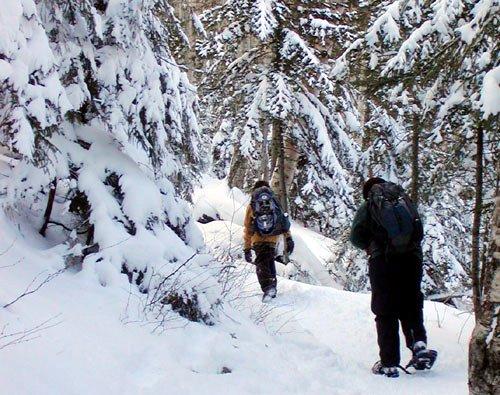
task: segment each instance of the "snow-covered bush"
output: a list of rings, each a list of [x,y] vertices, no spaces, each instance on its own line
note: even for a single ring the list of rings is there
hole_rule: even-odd
[[[161,284],[163,292],[175,286],[175,294],[192,301],[189,310],[198,309],[200,319],[208,323],[218,302],[217,291],[197,291],[195,278],[207,273],[206,260],[198,255],[203,244],[201,235],[194,224],[186,201],[200,166],[199,129],[196,116],[197,102],[195,89],[175,62],[165,44],[169,33],[162,18],[172,10],[164,0],[132,1],[56,1],[9,0],[0,14],[0,85],[5,93],[0,100],[1,143],[22,158],[7,181],[8,205],[31,218],[35,226],[41,226],[43,219],[41,214],[47,203],[49,189],[55,190],[54,207],[47,220],[52,220],[49,237],[81,246],[83,271],[95,273],[102,285],[112,285],[127,281],[126,273],[146,292],[152,292]],[[217,280],[213,277],[209,288],[217,289]]]

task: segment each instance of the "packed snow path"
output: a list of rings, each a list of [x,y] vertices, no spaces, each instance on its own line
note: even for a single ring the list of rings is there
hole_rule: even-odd
[[[264,306],[260,301],[261,294],[252,265],[240,261],[236,263],[245,267],[246,285],[241,292],[242,300],[248,295],[252,295],[242,306],[254,317],[265,316],[262,323],[280,346],[271,370],[276,372],[276,379],[283,377],[284,388],[259,388],[262,394],[384,394],[444,394],[453,389],[453,394],[467,394],[467,354],[468,342],[473,322],[471,315],[438,303],[425,302],[425,324],[428,331],[429,345],[440,352],[440,356],[433,370],[407,375],[402,372],[397,380],[373,375],[370,368],[378,358],[374,317],[370,310],[370,295],[347,292],[328,287],[309,285],[282,278],[278,278],[278,298]],[[206,239],[214,241],[213,249],[221,249],[221,232],[227,232],[229,225],[221,221],[204,225]],[[404,346],[404,338],[401,332],[402,365],[409,361],[411,354]],[[296,228],[295,235],[301,237],[302,230]],[[286,370],[290,373],[288,384]]]
[[[431,346],[440,352],[440,357],[432,371],[392,379],[371,375],[370,368],[378,358],[373,317],[369,308],[369,295],[346,292],[330,287],[303,284],[280,277],[277,298],[268,304],[262,304],[253,266],[236,257],[240,247],[241,229],[237,223],[220,220],[201,226],[205,237],[215,255],[234,248],[233,279],[236,283],[221,311],[216,325],[209,327],[173,316],[162,331],[153,331],[156,325],[141,314],[141,294],[127,283],[126,276],[108,274],[114,280],[104,286],[94,270],[64,273],[32,294],[9,307],[0,309],[0,318],[4,334],[27,330],[49,320],[45,328],[20,343],[1,348],[10,339],[0,336],[0,387],[3,394],[21,395],[36,394],[66,395],[86,393],[96,395],[131,394],[191,394],[195,395],[230,394],[294,394],[301,395],[350,394],[376,395],[405,394],[467,394],[467,345],[473,321],[469,315],[441,304],[425,303],[425,318]],[[32,230],[30,224],[8,216],[0,209],[0,268],[0,304],[4,305],[17,297],[39,273],[54,272],[61,264],[61,247],[52,245]],[[318,256],[323,250],[304,251],[308,243],[299,243],[298,256]],[[296,227],[294,232],[298,240],[309,240],[311,233]],[[403,351],[403,363],[409,359],[409,351]]]

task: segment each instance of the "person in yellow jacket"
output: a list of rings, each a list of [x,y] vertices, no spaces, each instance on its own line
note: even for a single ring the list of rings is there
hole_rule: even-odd
[[[294,249],[294,242],[289,231],[286,232],[281,235],[261,235],[255,228],[255,218],[251,202],[246,209],[244,225],[244,250],[245,260],[250,263],[254,263],[256,267],[256,272],[259,283],[264,294],[264,298],[269,297],[274,298],[276,295],[276,288],[277,284],[275,263],[276,255],[276,246],[280,237],[285,236],[285,247],[288,254],[292,253]],[[257,181],[254,186],[252,193],[253,195],[261,189],[267,189],[272,192],[269,184],[265,181]],[[255,262],[252,261],[252,249],[256,255]]]

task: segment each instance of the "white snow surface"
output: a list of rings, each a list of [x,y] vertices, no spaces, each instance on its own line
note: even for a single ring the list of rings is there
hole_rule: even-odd
[[[202,226],[205,240],[208,244],[214,246],[217,253],[230,251],[233,258],[242,256],[242,248],[243,242],[242,237],[244,220],[246,208],[249,203],[249,196],[236,188],[230,189],[224,180],[215,180],[208,177],[202,181],[203,186],[194,192],[194,217],[198,218],[205,214],[222,220]],[[282,276],[298,278],[313,284],[341,288],[333,279],[325,267],[333,253],[333,240],[305,228],[295,221],[292,226],[292,230],[296,246],[294,254],[291,258],[292,262],[287,267],[280,265],[277,269]],[[282,249],[281,242],[277,250]]]
[[[489,115],[497,115],[500,111],[500,66],[497,66],[485,74],[483,85],[481,92],[481,100],[482,108],[484,113],[483,117],[486,119]]]
[[[195,213],[218,213],[222,220],[200,226],[209,249],[216,257],[225,246],[233,246],[234,284],[221,308],[217,323],[210,327],[172,316],[163,329],[154,331],[156,325],[141,313],[141,302],[144,297],[125,279],[102,287],[94,270],[66,271],[33,293],[6,308],[0,307],[0,386],[2,394],[22,395],[33,394],[69,395],[74,394],[270,394],[421,394],[467,394],[467,346],[472,327],[473,317],[442,304],[425,302],[425,317],[430,346],[438,350],[441,356],[432,371],[391,379],[370,374],[371,365],[378,359],[374,323],[369,305],[370,295],[346,292],[330,287],[304,284],[279,277],[278,282],[278,297],[269,304],[262,304],[253,266],[239,259],[242,220],[246,196],[240,191],[228,189],[223,182],[208,181],[195,195]],[[22,293],[36,277],[34,287],[48,274],[61,268],[66,247],[43,238],[32,228],[30,220],[2,208],[0,214],[0,305],[4,306]],[[297,241],[297,255],[291,255],[300,265],[306,267],[309,260],[324,259],[326,239],[294,223],[292,231]],[[46,321],[45,328],[19,343],[7,345],[13,338],[5,335],[34,328]],[[409,352],[404,350],[402,363],[409,359]],[[223,367],[231,369],[231,373],[221,374]]]

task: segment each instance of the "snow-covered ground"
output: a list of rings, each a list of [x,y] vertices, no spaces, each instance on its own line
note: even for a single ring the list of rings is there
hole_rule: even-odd
[[[165,323],[165,329],[159,330],[151,317],[142,313],[143,295],[129,285],[125,275],[111,285],[102,286],[94,269],[62,273],[35,292],[0,310],[0,393],[9,395],[46,394],[271,394],[467,394],[467,345],[473,321],[469,315],[441,304],[428,302],[425,306],[425,318],[431,346],[441,353],[433,371],[392,379],[372,375],[369,370],[377,358],[374,320],[369,308],[369,295],[340,291],[322,269],[320,263],[331,255],[328,240],[295,224],[292,230],[298,246],[293,257],[298,267],[308,268],[311,282],[324,285],[310,285],[279,277],[279,297],[269,304],[262,304],[252,265],[241,261],[241,226],[246,196],[238,191],[229,191],[222,182],[209,181],[195,195],[195,214],[219,215],[222,220],[200,225],[209,249],[220,259],[228,259],[234,268],[228,268],[231,288],[219,313],[218,322],[210,327],[175,317]],[[14,300],[38,276],[31,288],[35,288],[49,274],[61,268],[64,248],[39,236],[29,225],[29,221],[0,209],[0,302],[2,306]],[[32,329],[36,332],[27,337],[7,335]],[[280,273],[288,277],[296,269],[280,266]],[[6,345],[13,339],[20,343]],[[409,352],[405,351],[403,359],[409,358]]]
[[[209,178],[204,178],[202,187],[196,190],[193,197],[195,218],[201,218],[203,214],[223,220],[202,226],[205,242],[215,251],[225,256],[229,250],[232,258],[242,256],[242,229],[246,208],[249,202],[249,196],[236,188],[230,189],[224,180],[216,180]],[[297,223],[293,224],[293,235],[296,246],[292,261],[287,267],[279,264],[278,271],[282,276],[301,280],[313,284],[340,288],[326,268],[326,262],[331,258],[333,249],[333,240],[305,228]]]

